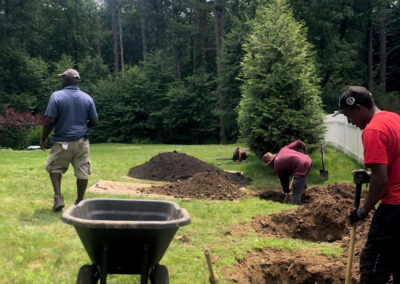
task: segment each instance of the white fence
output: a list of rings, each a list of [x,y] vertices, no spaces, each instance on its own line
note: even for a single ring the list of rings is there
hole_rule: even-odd
[[[325,140],[327,144],[331,144],[343,150],[346,154],[355,158],[358,162],[363,163],[363,147],[362,143],[361,136],[362,131],[358,128],[352,125],[347,122],[347,119],[344,115],[340,114],[333,118],[332,115],[326,115],[325,122],[328,130],[325,136]]]

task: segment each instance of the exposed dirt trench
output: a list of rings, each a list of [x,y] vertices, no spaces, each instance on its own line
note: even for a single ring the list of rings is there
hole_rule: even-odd
[[[253,229],[261,238],[279,238],[300,239],[315,242],[329,242],[343,247],[345,252],[342,258],[327,258],[314,250],[306,251],[294,251],[265,248],[258,250],[251,250],[232,267],[228,268],[220,268],[225,278],[235,283],[344,283],[350,227],[348,223],[348,213],[352,209],[355,189],[353,185],[346,183],[337,183],[326,186],[315,186],[307,188],[303,196],[303,205],[294,210],[289,210],[276,214],[255,216],[251,223],[232,227],[227,229],[233,236],[240,235],[240,230]],[[242,189],[252,181],[239,173],[227,173],[212,165],[191,156],[176,151],[157,155],[144,164],[134,167],[129,170],[128,176],[133,178],[169,182],[161,185],[143,186],[136,188],[141,194],[150,195],[155,194],[189,199],[234,200],[244,198],[249,194]],[[359,280],[358,269],[360,252],[365,243],[371,217],[357,227],[355,253],[353,264],[353,284]],[[280,188],[264,188],[250,193],[260,198],[277,202],[283,202],[285,196]]]

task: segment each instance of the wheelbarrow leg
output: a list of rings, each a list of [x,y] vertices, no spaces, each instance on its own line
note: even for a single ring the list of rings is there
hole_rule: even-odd
[[[103,247],[101,259],[101,263],[100,280],[100,284],[106,284],[107,270],[106,271],[107,265],[107,247],[105,244]]]
[[[145,247],[144,245],[144,250],[142,266],[141,280],[141,284],[147,284],[148,282],[149,273],[148,260],[148,245],[146,245]]]

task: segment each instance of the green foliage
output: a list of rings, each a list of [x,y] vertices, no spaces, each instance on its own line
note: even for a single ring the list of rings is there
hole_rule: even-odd
[[[33,126],[32,128],[31,126],[25,135],[25,138],[26,142],[25,146],[29,146],[33,145],[37,146],[40,145],[41,138],[42,132],[42,126]]]
[[[293,7],[295,17],[304,22],[308,29],[308,40],[314,45],[316,53],[316,64],[318,75],[321,79],[320,83],[324,108],[328,113],[332,113],[337,107],[337,101],[341,91],[350,85],[364,85],[367,77],[366,62],[366,30],[368,17],[366,15],[365,4],[370,1],[359,1],[357,5],[354,0],[323,1],[315,0],[306,1],[302,0],[289,0]]]
[[[169,103],[165,95],[168,91],[169,84],[173,81],[171,65],[167,57],[160,53],[156,53],[151,56],[140,66],[128,67],[126,71],[119,78],[116,85],[115,80],[101,80],[93,89],[93,96],[100,116],[99,121],[99,126],[93,129],[92,133],[97,141],[129,142],[136,140],[150,139],[152,141],[161,141],[167,131],[163,126],[161,110]]]
[[[223,109],[223,115],[225,134],[228,141],[235,141],[239,135],[239,131],[237,121],[237,113],[235,110],[239,103],[241,96],[240,86],[242,82],[238,78],[240,71],[240,62],[245,53],[242,48],[242,44],[246,39],[248,31],[248,27],[243,18],[235,18],[232,23],[232,27],[230,31],[224,39],[222,44],[221,69],[221,91],[223,95],[222,101]]]
[[[198,71],[193,75],[188,77],[183,80],[175,82],[171,84],[167,94],[167,105],[162,109],[161,113],[163,124],[165,131],[163,142],[168,143],[200,144],[213,142],[218,140],[217,123],[217,118],[215,110],[216,96],[214,95],[215,83],[210,74],[207,74],[203,71]]]
[[[379,90],[373,94],[377,105],[380,109],[391,111],[400,114],[400,92],[392,92],[384,94],[380,93]]]
[[[77,71],[79,71],[81,79],[79,86],[83,91],[92,95],[94,86],[101,80],[110,79],[111,74],[108,68],[103,62],[102,58],[98,56],[88,56],[78,63]]]
[[[26,52],[8,47],[2,47],[0,50],[0,60],[1,64],[0,73],[0,103],[3,107],[6,106],[22,111],[26,111],[39,112],[43,110],[43,103],[45,100],[44,96],[49,90],[48,75],[48,64],[40,58],[31,58]]]
[[[137,141],[173,143],[203,143],[215,141],[217,137],[217,120],[215,112],[215,96],[213,92],[215,88],[215,83],[211,75],[201,71],[180,81],[174,81],[170,63],[162,53],[155,53],[139,66],[128,67],[118,80],[118,85],[112,80],[102,80],[93,87],[93,95],[99,114],[99,125],[91,131],[91,140],[96,141],[129,142]]]
[[[323,134],[323,116],[320,95],[311,46],[306,40],[305,28],[294,20],[291,10],[284,0],[274,0],[269,2],[269,6],[259,6],[257,10],[257,16],[251,23],[251,30],[244,48],[246,52],[242,62],[242,74],[243,78],[242,97],[239,108],[239,123],[241,135],[245,138],[250,148],[258,157],[268,151],[275,152],[296,139],[300,139],[309,144],[315,144]]]

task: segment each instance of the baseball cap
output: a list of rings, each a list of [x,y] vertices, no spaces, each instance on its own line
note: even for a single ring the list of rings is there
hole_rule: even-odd
[[[357,86],[350,86],[339,98],[339,110],[335,111],[333,115],[334,116],[341,114],[346,110],[354,108],[357,104],[359,104],[365,106],[370,107],[373,101],[372,94],[365,87]]]
[[[277,154],[274,154],[270,152],[267,152],[262,158],[265,167],[272,163],[274,159]]]
[[[80,76],[77,70],[73,69],[68,69],[63,72],[63,73],[57,75],[60,76],[72,78],[76,78],[74,79],[80,80]]]

